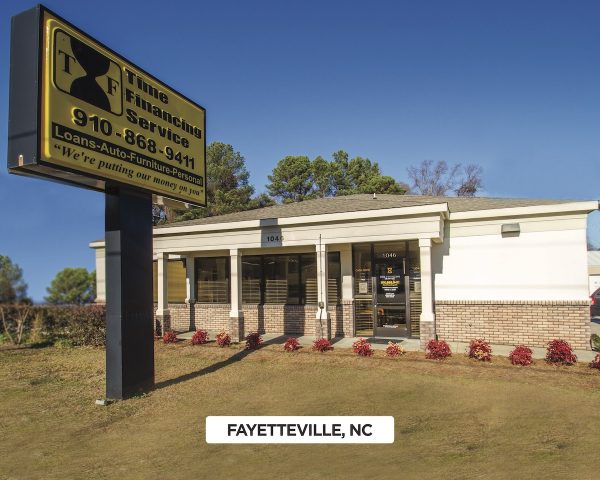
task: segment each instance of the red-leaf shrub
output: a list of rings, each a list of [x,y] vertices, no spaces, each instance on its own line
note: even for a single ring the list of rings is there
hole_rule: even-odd
[[[300,347],[299,341],[295,338],[293,337],[289,337],[284,344],[283,347],[286,352],[292,352],[299,349]]]
[[[313,341],[312,349],[321,352],[325,352],[329,350],[332,350],[333,348],[330,341],[325,338],[320,338]]]
[[[440,340],[436,340],[432,339],[427,343],[426,348],[426,358],[429,359],[441,360],[451,356],[451,350],[449,346],[446,341]]]
[[[353,352],[361,356],[372,356],[374,352],[370,343],[366,339],[361,337],[356,341],[352,344]]]
[[[546,362],[567,365],[571,365],[577,363],[577,356],[573,352],[572,348],[568,342],[560,339],[556,339],[548,343],[546,358]]]
[[[593,361],[591,363],[590,361],[589,367],[592,368],[599,369],[600,371],[600,354],[597,354]]]
[[[524,345],[519,345],[512,350],[509,355],[510,360],[513,365],[527,366],[533,364],[532,355],[532,350],[528,347]]]
[[[251,350],[256,349],[262,344],[263,340],[259,333],[257,332],[251,332],[246,336],[245,341],[246,339],[245,349],[247,350]]]
[[[387,346],[385,352],[386,357],[395,358],[404,354],[405,352],[401,345],[398,344],[394,342],[390,341]]]
[[[230,345],[231,343],[231,337],[224,331],[223,331],[218,334],[217,334],[215,338],[216,342],[219,347],[226,347]]]
[[[208,342],[209,338],[208,332],[206,330],[198,329],[193,335],[191,339],[192,346],[193,345],[199,345],[204,344]]]
[[[486,341],[482,339],[475,339],[470,342],[469,346],[468,353],[469,358],[473,358],[482,361],[491,361],[491,354],[492,350],[490,344]]]
[[[174,343],[177,341],[177,337],[175,332],[172,331],[168,331],[164,333],[163,338],[163,343],[167,344],[168,343]]]

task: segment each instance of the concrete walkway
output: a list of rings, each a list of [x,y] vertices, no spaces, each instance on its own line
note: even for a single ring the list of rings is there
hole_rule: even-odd
[[[366,337],[372,345],[374,350],[384,350],[390,340],[400,344],[407,351],[420,351],[420,343],[418,339],[371,337]],[[296,338],[302,347],[309,347],[317,337],[313,336],[284,335],[272,334],[262,334],[263,341],[265,345],[276,344],[283,344],[288,338],[292,337]],[[351,349],[353,344],[359,337],[336,337],[331,340],[333,346],[339,348],[346,348]],[[186,332],[177,335],[178,338],[184,340],[190,340],[194,332]],[[215,337],[219,332],[208,330],[209,338],[213,341]]]
[[[420,351],[420,341],[416,339],[396,338],[366,337],[372,345],[374,350],[384,350],[389,342],[393,341],[400,344],[406,351]],[[306,347],[310,347],[316,338],[315,336],[280,335],[275,334],[262,334],[264,345],[278,344],[282,344],[290,337],[297,338],[301,346]],[[335,337],[332,341],[333,346],[337,348],[351,349],[353,344],[359,337]],[[591,362],[599,352],[582,350],[574,350],[579,362]],[[515,346],[492,344],[492,354],[507,357]],[[462,342],[448,342],[453,353],[466,353],[468,347],[468,343]],[[546,349],[539,347],[531,347],[534,359],[543,359],[546,355]],[[178,339],[187,340],[191,339],[194,332],[186,332],[178,335]],[[210,341],[214,341],[215,336],[220,332],[217,331],[209,331],[209,335]]]

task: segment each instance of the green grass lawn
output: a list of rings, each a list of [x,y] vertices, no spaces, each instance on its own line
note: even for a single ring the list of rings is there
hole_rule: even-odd
[[[444,362],[427,361],[417,352],[395,360],[383,358],[380,351],[372,358],[357,358],[348,351],[337,350],[323,354],[305,351],[286,355],[279,346],[269,346],[240,358],[238,346],[222,350],[214,346],[164,345],[156,343],[157,389],[149,395],[104,407],[94,406],[94,399],[102,397],[104,389],[104,350],[85,348],[0,351],[0,478],[89,479],[137,478],[142,479],[316,479],[497,478],[600,479],[600,373],[585,366],[553,367],[540,362],[529,368],[512,367],[506,358],[495,358],[491,364],[476,363],[459,354]],[[207,415],[394,415],[396,424],[396,443],[389,445],[209,445],[204,442],[204,420]]]

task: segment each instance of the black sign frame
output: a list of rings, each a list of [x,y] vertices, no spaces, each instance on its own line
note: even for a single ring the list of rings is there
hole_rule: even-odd
[[[39,4],[34,7],[13,17],[11,21],[9,109],[8,134],[8,147],[7,166],[9,173],[43,178],[52,181],[98,191],[105,192],[116,186],[170,198],[180,208],[191,206],[206,207],[207,184],[206,179],[206,109],[202,106],[160,80],[130,60],[124,57],[43,5]],[[42,121],[41,114],[43,65],[42,65],[44,13],[50,14],[77,32],[93,41],[116,57],[136,68],[154,82],[176,94],[204,112],[205,123],[203,127],[204,175],[205,202],[191,202],[187,199],[183,199],[158,193],[150,189],[121,182],[88,172],[84,173],[68,167],[44,161],[41,154]]]

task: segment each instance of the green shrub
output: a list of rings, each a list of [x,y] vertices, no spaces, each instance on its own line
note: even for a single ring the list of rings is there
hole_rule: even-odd
[[[53,346],[56,348],[72,348],[74,345],[71,339],[67,338],[59,338],[54,341]]]
[[[58,339],[68,338],[73,345],[100,346],[105,345],[105,326],[106,310],[104,305],[93,304],[87,305],[69,305],[61,306],[41,305],[29,306],[4,304],[0,306],[3,309],[6,327],[15,339],[21,321],[22,325],[24,342],[36,343],[53,342]],[[3,337],[10,337],[3,330],[4,326],[0,325]]]
[[[592,334],[590,338],[590,342],[592,350],[596,351],[600,351],[600,336],[597,334]]]

